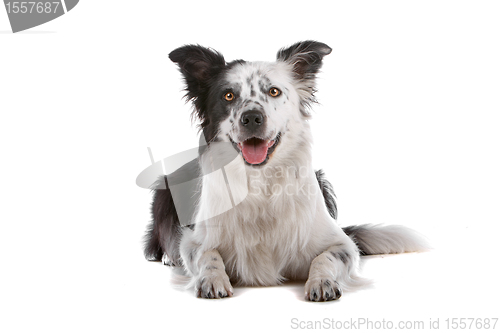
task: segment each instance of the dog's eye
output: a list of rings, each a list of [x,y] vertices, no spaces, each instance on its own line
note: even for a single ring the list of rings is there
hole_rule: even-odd
[[[276,97],[280,95],[281,93],[281,91],[277,88],[274,87],[269,90],[269,95],[273,97]]]
[[[235,97],[233,93],[231,92],[227,92],[226,94],[225,92],[224,99],[227,101],[232,101]]]

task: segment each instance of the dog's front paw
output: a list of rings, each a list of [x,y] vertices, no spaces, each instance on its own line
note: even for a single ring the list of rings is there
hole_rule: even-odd
[[[208,298],[210,299],[217,298],[229,297],[233,295],[233,289],[230,283],[229,278],[224,271],[211,271],[202,274],[198,278],[195,287],[197,297]]]
[[[320,278],[309,278],[305,285],[305,296],[306,300],[313,301],[330,301],[339,299],[342,295],[341,289],[337,282],[331,279],[327,278],[322,279]]]
[[[162,262],[164,265],[171,266],[175,266],[175,265],[170,259],[167,254],[168,253],[164,253],[162,257]]]
[[[181,261],[180,259],[174,261],[170,260],[170,259],[166,253],[164,253],[162,257],[162,262],[164,265],[174,267],[178,267],[182,266]]]

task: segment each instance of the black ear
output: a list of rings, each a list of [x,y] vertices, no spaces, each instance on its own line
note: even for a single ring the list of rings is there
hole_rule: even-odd
[[[225,60],[221,54],[213,50],[197,45],[187,45],[176,49],[169,54],[169,58],[174,62],[178,64],[180,72],[182,73],[185,79],[187,91],[187,97],[190,99],[194,99],[200,96],[204,91],[209,80],[225,66]]]
[[[310,40],[297,43],[287,48],[284,48],[278,51],[277,56],[277,60],[283,61],[293,65],[293,70],[299,79],[309,79],[314,78],[314,75],[318,72],[321,67],[323,57],[331,53],[332,49],[326,44]]]

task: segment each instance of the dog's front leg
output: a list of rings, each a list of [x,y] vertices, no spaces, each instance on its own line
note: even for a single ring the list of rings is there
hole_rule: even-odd
[[[342,283],[350,278],[350,274],[359,261],[359,253],[353,244],[346,244],[341,242],[332,246],[319,255],[312,261],[309,272],[309,276],[305,286],[305,296],[306,300],[315,301],[328,301],[335,300],[341,297],[342,293]]]
[[[217,250],[210,250],[203,253],[200,257],[197,263],[198,269],[198,274],[194,277],[195,281],[195,288],[197,297],[210,298],[219,298],[233,296],[233,289],[230,283],[228,275],[225,271],[225,267],[221,256]]]

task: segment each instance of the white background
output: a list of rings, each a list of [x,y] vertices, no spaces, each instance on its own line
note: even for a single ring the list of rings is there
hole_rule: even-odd
[[[0,8],[0,190],[2,196],[0,214],[0,331],[5,332],[154,332],[201,331],[286,331],[292,329],[292,321],[363,318],[375,321],[423,321],[428,329],[430,319],[440,318],[440,328],[446,328],[446,317],[500,317],[498,258],[500,163],[500,4],[494,1],[378,1],[318,2],[314,1],[188,2],[186,1],[81,1],[71,12],[51,22],[22,33],[11,34],[6,12]],[[429,236],[435,249],[427,253],[372,257],[363,260],[363,275],[374,280],[372,288],[344,294],[340,301],[317,304],[304,302],[302,283],[268,288],[236,288],[233,299],[202,300],[176,286],[170,268],[143,260],[142,237],[149,218],[150,192],[135,186],[135,177],[149,165],[148,145],[157,159],[197,146],[197,128],[189,122],[190,106],[184,103],[180,73],[168,59],[168,52],[186,43],[197,43],[220,50],[227,59],[274,60],[277,49],[308,38],[328,43],[334,50],[325,60],[318,84],[319,92],[312,123],[315,139],[314,166],[325,169],[339,198],[339,223],[343,226],[362,223],[403,224]]]

